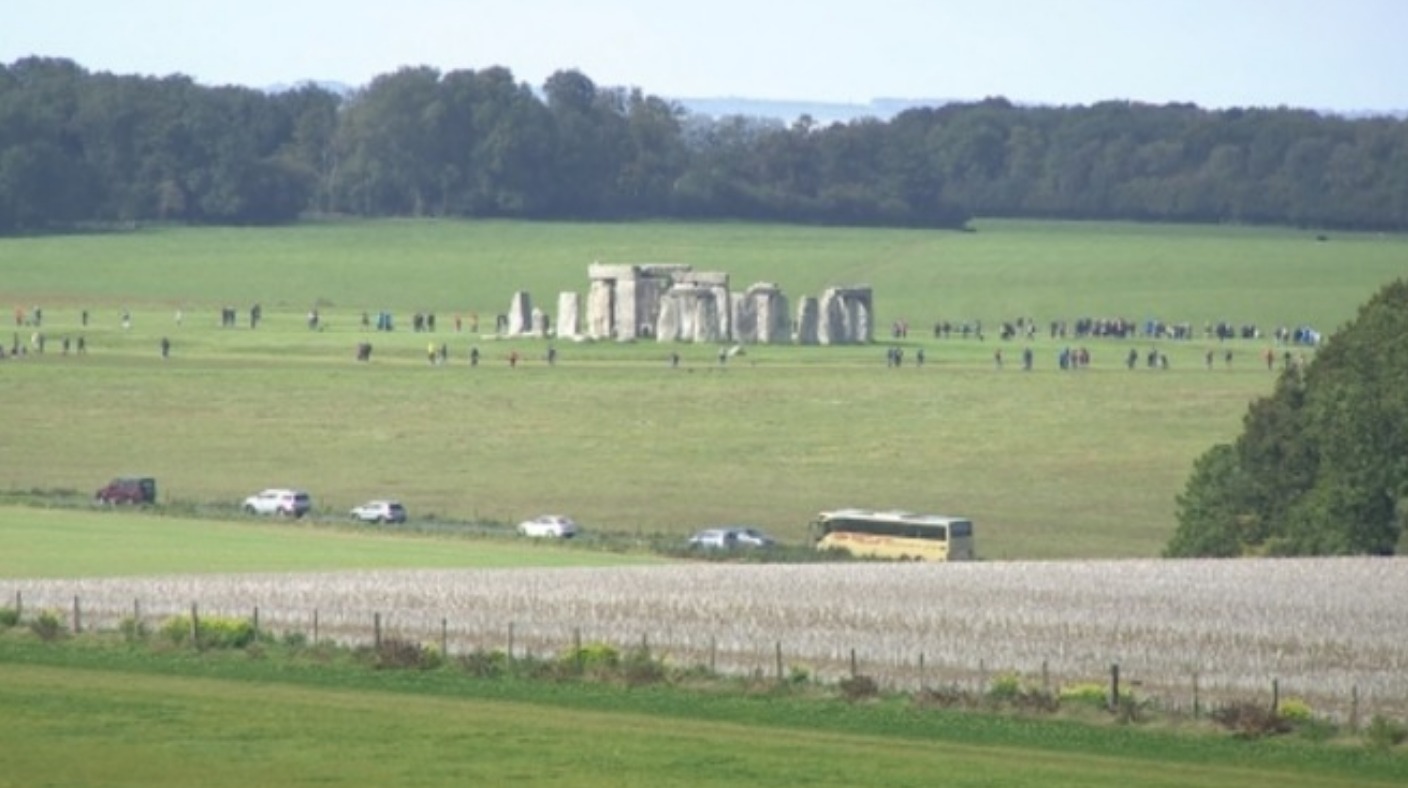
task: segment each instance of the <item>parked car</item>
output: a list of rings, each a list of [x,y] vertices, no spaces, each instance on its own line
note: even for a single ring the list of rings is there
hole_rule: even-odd
[[[578,533],[578,526],[571,518],[560,515],[543,515],[517,524],[517,531],[522,535],[532,537],[572,538]]]
[[[155,503],[157,495],[155,478],[147,477],[117,477],[95,493],[95,500],[105,504],[127,504],[138,505]]]
[[[777,544],[775,539],[757,528],[745,526],[738,526],[730,528],[740,546],[749,547],[771,547]]]
[[[688,542],[691,548],[708,549],[732,549],[738,546],[737,536],[733,530],[719,528],[701,530],[690,538]]]
[[[758,529],[748,526],[722,526],[706,529],[698,532],[689,539],[689,546],[704,549],[722,549],[771,547],[776,544],[775,539]]]
[[[385,523],[404,523],[407,518],[407,512],[400,502],[392,500],[373,500],[353,508],[350,513],[352,517],[364,522]]]
[[[299,490],[274,488],[264,490],[245,499],[242,507],[247,514],[276,515],[294,517],[301,517],[311,509],[311,499],[308,493]]]

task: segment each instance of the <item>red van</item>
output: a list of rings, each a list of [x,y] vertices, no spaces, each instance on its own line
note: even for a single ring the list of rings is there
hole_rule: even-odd
[[[125,504],[138,505],[155,503],[157,492],[154,477],[117,477],[95,493],[95,500],[105,504]]]

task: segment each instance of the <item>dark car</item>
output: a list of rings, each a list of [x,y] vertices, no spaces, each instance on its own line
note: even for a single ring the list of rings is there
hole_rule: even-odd
[[[155,478],[147,477],[117,477],[95,493],[95,500],[107,504],[129,504],[133,505],[152,504],[156,503],[157,491]]]

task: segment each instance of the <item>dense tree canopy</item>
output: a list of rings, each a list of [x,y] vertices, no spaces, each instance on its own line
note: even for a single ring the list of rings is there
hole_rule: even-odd
[[[1330,337],[1309,363],[1284,370],[1272,395],[1251,405],[1236,443],[1214,446],[1197,461],[1178,504],[1179,526],[1165,553],[1172,556],[1234,556],[1248,554],[1392,554],[1403,532],[1402,504],[1408,497],[1408,280],[1397,280],[1376,294],[1351,323]]]
[[[753,117],[691,117],[676,104],[633,90],[599,87],[580,71],[557,71],[537,92],[503,68],[442,72],[428,67],[402,68],[345,97],[311,85],[276,94],[236,87],[205,87],[181,76],[158,78],[92,73],[63,59],[28,58],[0,68],[0,232],[58,229],[84,224],[158,220],[230,224],[286,222],[308,211],[364,215],[550,217],[554,218],[723,217],[822,223],[956,227],[973,215],[1287,224],[1408,230],[1408,122],[1389,118],[1350,119],[1294,109],[1204,110],[1191,105],[1148,105],[1119,101],[1072,107],[1018,107],[1002,99],[909,110],[888,121],[867,119],[821,126],[805,116],[790,126]]]

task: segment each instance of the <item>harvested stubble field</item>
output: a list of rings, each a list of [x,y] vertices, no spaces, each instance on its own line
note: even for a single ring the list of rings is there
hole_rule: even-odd
[[[394,571],[11,581],[9,599],[19,592],[26,609],[49,608],[69,614],[77,598],[84,627],[113,627],[136,608],[150,623],[197,608],[205,615],[257,615],[263,628],[312,634],[316,615],[320,637],[367,644],[379,613],[384,635],[447,645],[452,654],[481,649],[547,654],[567,648],[577,639],[628,647],[645,642],[677,664],[713,664],[722,672],[773,674],[779,648],[787,669],[803,668],[820,678],[834,678],[849,668],[852,649],[862,671],[897,689],[954,684],[976,688],[999,673],[1019,672],[1031,683],[1103,682],[1114,663],[1137,695],[1173,708],[1192,709],[1195,689],[1204,705],[1230,699],[1269,699],[1274,679],[1283,695],[1303,698],[1319,713],[1347,716],[1380,713],[1402,718],[1408,709],[1408,567],[1401,558],[1240,561],[1011,562],[944,565],[682,565],[655,567]]]

